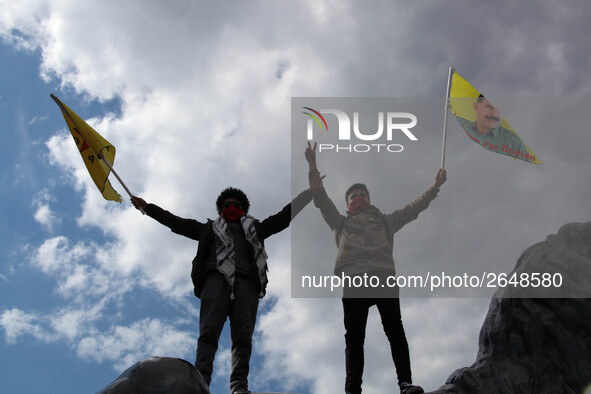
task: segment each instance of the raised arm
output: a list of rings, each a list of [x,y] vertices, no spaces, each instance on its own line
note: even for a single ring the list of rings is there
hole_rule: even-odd
[[[194,219],[187,219],[179,217],[165,210],[154,204],[148,203],[140,197],[133,196],[131,199],[132,204],[139,210],[143,209],[147,215],[156,220],[160,223],[170,228],[173,232],[195,240],[199,240],[199,237],[204,226],[204,224]]]
[[[416,219],[422,211],[428,208],[429,204],[437,195],[442,184],[446,182],[447,178],[445,169],[439,169],[431,186],[416,199],[402,208],[395,211],[387,216],[388,224],[392,234],[396,232],[406,224]]]
[[[316,150],[317,144],[311,145],[309,141],[305,153],[305,158],[309,165],[309,176],[310,190],[314,197],[314,203],[317,208],[319,208],[324,219],[329,226],[334,232],[335,229],[341,228],[345,217],[341,215],[332,201],[327,194],[322,181],[325,176],[320,176],[320,172],[318,170],[316,160]]]

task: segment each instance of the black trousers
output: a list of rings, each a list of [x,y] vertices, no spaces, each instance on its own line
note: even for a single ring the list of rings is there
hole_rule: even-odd
[[[249,364],[252,350],[252,338],[255,326],[259,300],[257,285],[252,279],[237,275],[234,284],[234,299],[231,300],[232,289],[222,274],[213,271],[206,279],[200,295],[201,303],[200,311],[199,334],[195,365],[209,386],[211,379],[215,354],[218,348],[218,343],[225,321],[229,317],[230,323],[232,347],[232,371],[230,377],[230,389],[232,393],[237,389],[248,389]]]
[[[344,312],[345,338],[346,349],[345,350],[346,371],[345,392],[353,394],[361,393],[362,378],[364,366],[364,343],[368,313],[371,306],[376,305],[379,311],[384,331],[390,344],[390,349],[397,373],[398,383],[405,382],[412,383],[409,350],[401,318],[400,303],[398,298],[342,298]]]

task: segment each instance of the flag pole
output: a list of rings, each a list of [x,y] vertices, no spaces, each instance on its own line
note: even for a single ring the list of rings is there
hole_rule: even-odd
[[[103,154],[100,151],[97,156],[100,159],[105,163],[111,172],[112,172],[123,187],[130,197],[134,197],[123,181],[119,176],[110,163],[105,159]],[[60,100],[54,95],[50,93],[50,96],[56,103],[76,128],[78,128],[78,126],[67,110],[63,106]],[[145,211],[140,208],[140,210],[145,216]]]
[[[98,157],[100,159],[104,162],[119,182],[123,187],[130,197],[131,198],[135,197],[133,195],[121,178],[120,178],[118,174],[111,165],[104,157],[102,153],[103,152],[99,152]],[[140,211],[145,215],[145,211],[141,208],[140,207]]]
[[[449,74],[448,79],[445,106],[444,126],[443,135],[442,150],[441,165],[441,169],[445,169],[445,155],[446,143],[447,125],[450,93],[452,77],[455,69],[452,65],[449,70]]]

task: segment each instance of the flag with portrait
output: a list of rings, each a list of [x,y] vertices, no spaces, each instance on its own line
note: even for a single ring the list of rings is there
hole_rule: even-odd
[[[471,140],[478,144],[486,150],[529,162],[535,164],[542,164],[540,160],[501,114],[499,110],[485,97],[453,69],[449,98],[450,108],[453,114]]]

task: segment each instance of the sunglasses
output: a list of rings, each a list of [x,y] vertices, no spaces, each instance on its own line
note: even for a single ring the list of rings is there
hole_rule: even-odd
[[[242,204],[240,202],[236,201],[225,201],[224,203],[223,201],[222,207],[224,208],[231,207],[229,206],[233,205],[239,208],[242,208]]]

